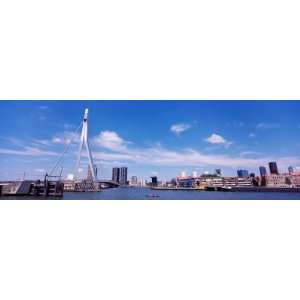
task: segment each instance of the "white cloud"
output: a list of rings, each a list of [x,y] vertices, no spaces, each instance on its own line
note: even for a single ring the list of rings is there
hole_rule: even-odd
[[[136,164],[152,166],[181,167],[185,167],[189,166],[194,168],[199,166],[207,168],[209,166],[229,168],[235,169],[240,167],[249,168],[257,168],[261,165],[266,165],[270,161],[277,161],[280,168],[284,170],[290,165],[300,165],[300,157],[294,157],[262,156],[262,154],[248,151],[241,152],[240,155],[214,154],[206,154],[193,149],[184,149],[176,151],[164,148],[160,145],[156,145],[152,147],[144,148],[135,148],[127,147],[128,142],[125,141],[114,132],[110,131],[106,131],[101,133],[97,138],[99,143],[110,151],[96,151],[92,149],[93,156],[96,161],[101,161],[101,164],[107,163],[122,164]],[[26,146],[17,150],[13,149],[0,148],[0,154],[24,156],[42,158],[54,156],[59,156],[56,152],[41,149],[37,147],[30,147]],[[229,143],[225,138],[215,134],[210,136],[209,139],[218,145],[225,145]],[[86,156],[85,151],[82,155]]]
[[[251,134],[250,132],[249,137],[252,138],[256,137],[256,134],[252,133]]]
[[[256,128],[259,129],[270,129],[279,128],[280,126],[280,124],[276,123],[267,123],[264,122],[257,124]]]
[[[0,148],[0,154],[18,155],[29,156],[56,156],[58,155],[56,152],[43,150],[35,147],[31,147],[27,146],[20,150],[8,149],[4,148]]]
[[[170,131],[177,135],[179,135],[184,132],[191,128],[192,126],[190,124],[178,123],[180,124],[175,124],[170,127]]]
[[[253,155],[251,156],[255,155],[258,156],[256,155],[261,155],[262,153],[254,151],[244,151],[240,153],[240,156],[250,156]]]
[[[64,142],[65,141],[58,137],[53,137],[52,142],[55,144],[63,144]]]
[[[125,149],[127,144],[131,142],[126,141],[117,134],[116,132],[106,130],[108,131],[102,131],[99,136],[94,139],[95,144],[99,145],[102,147],[112,150],[118,150]]]
[[[208,142],[214,144],[225,144],[226,142],[226,140],[221,136],[217,134],[213,134],[205,140]]]
[[[76,133],[69,131],[65,131],[65,132],[55,135],[52,139],[52,143],[55,144],[68,144],[72,142],[73,143],[78,143],[80,139],[80,137],[78,133]]]
[[[48,106],[42,105],[43,106],[39,106],[39,109],[43,110],[47,110],[48,108]]]
[[[230,141],[228,141],[223,137],[217,134],[213,133],[213,134],[204,140],[208,142],[209,143],[219,145],[225,145],[223,146],[228,147],[233,143]]]
[[[257,159],[257,154],[252,153],[252,157],[250,152],[234,156],[221,154],[213,155],[215,154],[204,154],[198,151],[191,149],[184,149],[181,151],[174,151],[161,147],[153,147],[155,148],[133,149],[124,149],[117,153],[93,152],[94,159],[105,161],[119,161],[121,162],[141,164],[157,166],[173,166],[171,167],[189,166],[193,167],[198,166],[212,166],[236,168],[240,167],[251,168],[257,168],[261,165],[266,165],[270,161],[277,161],[279,166],[282,168],[286,168],[290,165],[300,165],[300,157],[287,157],[265,156],[261,156]]]

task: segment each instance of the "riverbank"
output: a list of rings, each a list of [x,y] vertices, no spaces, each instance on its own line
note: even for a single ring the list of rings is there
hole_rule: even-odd
[[[152,190],[163,191],[199,191],[203,192],[205,191],[226,192],[250,192],[267,193],[271,192],[272,193],[300,193],[300,188],[290,187],[215,187],[199,188],[195,188],[173,187],[151,187]]]

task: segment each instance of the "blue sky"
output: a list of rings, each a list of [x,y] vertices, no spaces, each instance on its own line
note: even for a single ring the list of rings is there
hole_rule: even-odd
[[[62,163],[64,170],[64,176],[74,172],[76,153],[78,146],[78,135],[74,133],[81,121],[85,107],[90,109],[89,135],[92,152],[100,173],[100,178],[111,178],[111,167],[127,165],[129,169],[129,176],[136,175],[140,178],[148,179],[151,175],[156,174],[163,180],[178,176],[181,171],[201,173],[205,171],[213,172],[215,168],[221,168],[225,175],[235,175],[238,168],[244,168],[257,173],[259,165],[267,165],[268,161],[277,160],[280,171],[285,172],[288,166],[300,167],[300,101],[1,101],[0,156],[1,164],[0,179],[14,179],[22,177],[22,173],[26,172],[26,177],[37,178],[51,169],[60,153],[64,150],[65,145],[71,141],[70,149]],[[82,161],[80,173],[83,178],[86,174],[87,160],[85,156]]]

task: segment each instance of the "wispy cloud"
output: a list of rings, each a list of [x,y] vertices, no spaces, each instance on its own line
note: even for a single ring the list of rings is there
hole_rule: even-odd
[[[77,127],[73,124],[67,123],[65,123],[64,122],[63,127],[68,130],[70,129],[74,129]]]
[[[35,145],[50,146],[51,144],[52,143],[48,140],[44,139],[32,139],[31,144]]]
[[[239,155],[233,156],[223,154],[217,155],[205,154],[193,149],[184,149],[180,151],[175,151],[161,147],[153,147],[155,148],[132,149],[128,149],[114,153],[100,152],[93,152],[94,157],[98,160],[107,161],[117,161],[149,165],[164,166],[190,166],[194,167],[199,165],[204,166],[214,166],[235,168],[239,167],[256,168],[261,165],[266,165],[270,161],[276,160],[281,167],[286,167],[291,164],[296,165],[300,164],[300,157],[289,157],[261,156],[257,159],[257,153],[244,152]]]
[[[245,123],[241,121],[239,121],[233,120],[235,121],[228,122],[227,121],[226,126],[237,128],[241,128],[245,126]]]
[[[211,144],[218,145],[222,145],[226,147],[229,147],[232,143],[231,141],[227,141],[225,138],[220,135],[214,133],[209,136],[209,137],[205,139],[205,141]]]
[[[44,150],[40,149],[36,147],[25,146],[24,148],[19,150],[3,148],[0,148],[0,154],[16,155],[27,156],[56,156],[58,155],[56,152]]]
[[[41,168],[37,168],[33,170],[36,172],[39,173],[46,173],[46,170]]]
[[[176,124],[174,124],[170,127],[170,131],[175,134],[178,135],[178,136],[192,127],[190,124],[180,123]]]
[[[48,106],[44,105],[42,105],[38,107],[40,110],[47,110],[48,108]]]
[[[160,166],[193,166],[214,166],[235,168],[239,167],[256,168],[261,165],[265,165],[270,161],[276,160],[280,166],[286,168],[289,164],[300,165],[300,157],[286,157],[264,156],[260,153],[252,151],[245,151],[239,154],[241,155],[213,154],[205,154],[194,149],[183,149],[179,151],[170,150],[158,144],[154,147],[142,148],[129,147],[124,139],[114,132],[116,134],[111,134],[112,132],[108,134],[101,135],[100,144],[112,152],[100,151],[93,151],[93,155],[96,160],[104,162],[121,162]],[[215,134],[210,136],[209,140],[215,144],[225,145],[232,142],[227,141],[224,137]]]
[[[255,138],[256,136],[256,134],[252,133],[250,133],[249,136],[249,138]]]
[[[241,157],[246,156],[253,156],[262,155],[262,153],[254,151],[244,151],[240,153],[240,156],[243,156]]]
[[[52,143],[55,144],[59,145],[60,144],[68,144],[72,142],[73,143],[78,143],[80,139],[80,135],[81,134],[70,131],[65,131],[61,133],[59,133],[57,134],[52,137]]]
[[[193,167],[200,166],[206,167],[211,166],[225,167],[234,169],[239,167],[252,168],[256,168],[261,165],[266,165],[270,161],[276,160],[281,168],[285,168],[290,165],[300,165],[300,158],[295,156],[283,157],[268,155],[263,155],[260,153],[252,151],[246,151],[242,152],[238,155],[220,154],[207,154],[191,148],[184,148],[180,150],[175,150],[169,149],[159,144],[149,147],[136,147],[130,142],[121,137],[117,132],[107,130],[102,132],[97,136],[93,140],[92,150],[95,161],[99,161],[103,164],[138,164],[152,166],[186,167],[187,166]],[[0,154],[33,157],[40,158],[56,156],[60,154],[51,150],[53,146],[52,141],[62,145],[66,140],[66,135],[56,136],[57,140],[32,140],[41,146],[34,147],[26,145],[20,140],[12,140],[17,149],[12,149],[14,147],[0,148]],[[232,143],[220,135],[214,133],[205,140],[212,145],[219,145],[227,147]],[[75,154],[75,148],[71,155]],[[75,138],[79,138],[78,134]]]
[[[269,123],[261,122],[263,123],[258,123],[256,126],[257,129],[271,129],[280,128],[280,124],[276,123]]]

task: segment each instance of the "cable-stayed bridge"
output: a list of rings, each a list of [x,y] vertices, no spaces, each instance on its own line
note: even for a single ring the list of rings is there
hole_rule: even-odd
[[[94,162],[89,142],[88,127],[89,126],[88,119],[88,109],[86,108],[84,113],[83,120],[78,127],[74,133],[76,137],[80,130],[81,130],[79,145],[73,178],[70,178],[64,181],[66,191],[78,191],[82,192],[89,191],[99,191],[101,188],[118,187],[120,183],[110,180],[98,180],[97,175],[97,169]],[[83,148],[85,148],[87,153],[88,161],[88,174],[87,178],[82,180],[78,179],[78,177]],[[68,151],[70,146],[73,141],[74,140],[70,139],[61,155],[58,158],[55,164],[51,170],[49,174],[51,177],[58,168],[62,162],[65,156]]]

